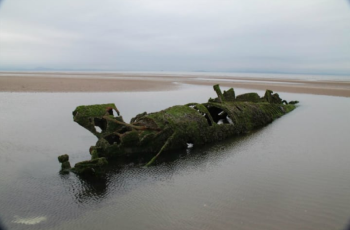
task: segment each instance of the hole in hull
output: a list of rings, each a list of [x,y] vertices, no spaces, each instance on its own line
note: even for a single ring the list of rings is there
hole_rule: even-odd
[[[95,126],[95,128],[96,132],[101,133],[102,131],[102,130],[99,126]]]
[[[228,115],[226,118],[228,122],[228,123],[233,125],[234,124],[232,120]]]
[[[214,121],[217,125],[220,120],[225,120],[226,116],[227,116],[226,112],[219,108],[212,106],[208,106],[207,108]]]
[[[120,133],[118,134],[123,134],[129,131],[131,131],[131,129],[125,126],[124,126],[116,132]]]
[[[121,141],[120,142],[120,137],[118,135],[114,134],[110,134],[110,135],[104,137],[104,139],[108,141],[110,145],[111,144],[112,146],[112,144],[117,143],[119,144]]]
[[[113,116],[116,117],[120,115],[111,107],[108,107],[107,110],[108,114]]]
[[[194,144],[190,142],[188,143],[187,144],[187,149],[189,149],[193,148]]]
[[[94,118],[94,125],[96,129],[96,126],[100,128],[102,130],[99,132],[102,132],[106,130],[107,126],[107,122],[106,120],[102,118],[103,119],[98,118]]]
[[[222,111],[217,115],[219,116],[221,116],[226,112]]]
[[[211,120],[210,120],[208,115],[207,114],[202,112],[194,105],[190,105],[189,107],[193,109],[194,109],[205,118],[206,118],[207,121],[209,126],[212,126],[212,124]]]
[[[117,117],[118,116],[114,109],[113,110],[112,108],[111,113],[110,115],[114,115],[112,116]]]
[[[219,108],[212,106],[208,106],[207,108],[215,123],[219,124],[217,125],[228,124],[233,124],[233,122],[232,120],[225,111]]]

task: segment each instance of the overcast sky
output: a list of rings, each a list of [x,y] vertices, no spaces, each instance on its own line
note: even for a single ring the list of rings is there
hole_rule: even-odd
[[[164,0],[51,0],[3,0],[0,6],[0,69],[7,70],[44,68],[73,70],[140,71],[183,71],[280,72],[334,74],[350,74],[350,3],[344,0]]]

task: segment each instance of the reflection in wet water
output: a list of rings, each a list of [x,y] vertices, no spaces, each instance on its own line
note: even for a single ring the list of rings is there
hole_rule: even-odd
[[[73,195],[73,197],[77,203],[91,203],[91,199],[97,201],[101,200],[105,197],[107,192],[108,178],[104,176],[100,176],[99,178],[92,178],[88,180],[84,178],[79,178],[80,183],[76,184],[68,184],[69,182],[68,181],[67,186],[72,186],[68,189],[69,193]],[[67,178],[64,178],[68,175],[65,175],[61,177],[64,183],[66,182]]]
[[[350,160],[348,154],[350,147],[348,137],[350,110],[350,101],[345,98],[305,95],[281,94],[285,99],[302,101],[299,108],[268,126],[246,135],[203,147],[198,146],[164,155],[161,164],[146,168],[141,164],[112,165],[106,176],[97,180],[87,180],[73,175],[58,174],[60,167],[56,156],[68,153],[72,164],[89,158],[88,148],[96,142],[95,138],[72,121],[71,111],[78,105],[115,102],[126,121],[139,112],[163,109],[169,105],[203,101],[214,96],[210,87],[199,87],[192,90],[185,88],[179,92],[143,93],[99,93],[95,94],[73,93],[62,94],[32,93],[0,93],[0,129],[7,132],[0,132],[0,217],[8,229],[100,229],[102,224],[105,229],[145,229],[344,229],[350,216],[350,186],[348,182]],[[326,104],[328,113],[324,112]]]
[[[97,177],[85,177],[65,174],[61,175],[62,183],[64,183],[68,186],[68,192],[73,195],[73,197],[77,203],[90,203],[96,201],[100,202],[102,199],[107,198],[110,193],[124,193],[143,185],[144,183],[148,184],[156,183],[160,180],[167,179],[171,179],[172,175],[176,174],[180,171],[186,169],[186,167],[195,168],[202,166],[207,166],[207,163],[214,164],[216,160],[222,159],[228,152],[224,150],[236,143],[245,139],[247,137],[236,137],[223,141],[218,144],[210,144],[193,149],[178,150],[170,152],[168,152],[159,158],[159,162],[163,162],[153,167],[144,167],[146,161],[136,163],[135,161],[121,162],[116,162],[110,161],[107,169],[105,173]],[[71,183],[70,177],[72,176],[77,177],[79,183]]]

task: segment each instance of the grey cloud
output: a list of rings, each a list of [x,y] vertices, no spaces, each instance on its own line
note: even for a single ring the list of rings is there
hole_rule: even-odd
[[[0,9],[0,68],[28,68],[40,66],[49,68],[80,69],[91,68],[105,70],[149,70],[189,71],[194,70],[217,71],[264,71],[297,72],[304,71],[326,73],[350,73],[350,51],[349,47],[350,33],[350,19],[349,8],[346,1],[320,0],[303,1],[299,0],[286,2],[270,0],[264,1],[253,0],[217,1],[190,0],[168,1],[147,0],[141,1],[113,0],[103,1],[63,0],[59,1],[31,0],[31,5],[25,0],[6,0]]]

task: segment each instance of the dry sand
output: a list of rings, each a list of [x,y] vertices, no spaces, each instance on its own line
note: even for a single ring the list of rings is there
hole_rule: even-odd
[[[350,81],[331,81],[327,80],[319,81],[267,78],[230,77],[222,76],[211,76],[191,75],[187,76],[173,75],[127,74],[115,73],[48,73],[38,72],[0,72],[0,91],[7,92],[105,92],[128,91],[154,91],[175,90],[182,84],[207,85],[219,84],[226,87],[241,88],[263,90],[270,89],[277,92],[287,92],[339,96],[350,97]]]

